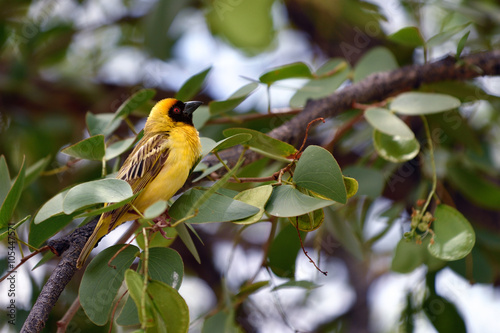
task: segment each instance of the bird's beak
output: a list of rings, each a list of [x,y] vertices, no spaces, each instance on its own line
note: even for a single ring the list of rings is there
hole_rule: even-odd
[[[190,115],[203,103],[199,101],[190,101],[185,103],[184,113],[188,115]]]

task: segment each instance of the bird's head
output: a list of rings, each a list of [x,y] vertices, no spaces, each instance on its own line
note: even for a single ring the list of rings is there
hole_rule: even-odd
[[[147,131],[165,131],[179,123],[182,124],[193,125],[192,114],[203,102],[195,101],[183,102],[173,98],[168,98],[159,101],[152,109],[148,118],[145,129]]]

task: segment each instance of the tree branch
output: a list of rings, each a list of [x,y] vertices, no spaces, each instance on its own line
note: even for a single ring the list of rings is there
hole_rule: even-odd
[[[48,244],[52,251],[58,255],[62,254],[62,258],[44,286],[29,314],[21,330],[22,333],[41,332],[49,316],[50,311],[56,303],[61,293],[77,271],[76,262],[87,240],[91,234],[97,223],[98,217],[86,225],[78,228],[68,235],[58,239],[49,241]]]
[[[422,65],[411,65],[387,72],[376,73],[357,83],[353,84],[326,97],[315,100],[308,100],[302,112],[290,120],[268,133],[272,137],[295,145],[303,138],[306,129],[304,125],[317,118],[321,117],[328,118],[336,116],[343,112],[352,108],[353,103],[367,103],[378,102],[399,93],[417,88],[424,84],[449,80],[467,80],[482,76],[500,75],[500,50],[474,54],[462,57],[458,63],[454,57],[449,56],[438,61]],[[242,151],[242,147],[235,147],[219,153],[220,157],[230,165],[234,165]],[[260,158],[259,154],[249,150],[245,155],[244,166]],[[218,163],[214,157],[210,156],[204,161],[210,166]],[[225,171],[219,169],[218,173]]]

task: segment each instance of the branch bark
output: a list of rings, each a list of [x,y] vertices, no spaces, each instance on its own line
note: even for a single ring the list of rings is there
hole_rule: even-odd
[[[97,224],[98,217],[84,226],[78,228],[68,235],[58,239],[49,241],[48,246],[57,254],[62,256],[61,260],[42,289],[42,290],[30,312],[21,330],[22,333],[41,332],[44,327],[50,312],[56,303],[62,292],[77,271],[76,262],[88,238]]]
[[[301,113],[273,130],[268,134],[273,137],[292,144],[297,144],[304,136],[307,124],[314,119],[321,117],[328,118],[333,117],[351,108],[354,102],[361,103],[367,103],[380,101],[398,93],[417,88],[423,84],[449,80],[466,80],[487,75],[500,75],[500,51],[493,51],[464,56],[459,63],[451,56],[429,64],[407,66],[393,71],[374,74],[362,81],[347,87],[327,97],[316,100],[309,100]],[[23,327],[21,332],[40,332],[44,326],[50,312],[66,285],[76,272],[76,261],[86,241],[98,221],[94,221],[76,230],[69,235],[48,243],[57,253],[62,254],[62,259],[43,288]],[[234,148],[220,153],[222,159],[227,160],[229,164],[234,165],[241,152],[241,148]],[[256,153],[248,150],[244,164],[248,164],[261,157]],[[219,161],[215,158],[208,158],[206,162],[211,165]]]
[[[500,49],[495,51],[473,54],[462,57],[458,63],[454,57],[449,56],[438,61],[422,65],[416,65],[406,66],[393,71],[376,73],[357,83],[351,85],[327,97],[315,100],[308,100],[302,112],[290,120],[268,133],[272,137],[286,142],[295,145],[304,137],[307,123],[319,117],[330,118],[336,116],[345,111],[351,109],[354,102],[361,103],[367,103],[378,102],[399,93],[417,88],[424,84],[450,80],[467,80],[482,76],[489,76],[500,75]],[[242,151],[240,146],[218,153],[223,160],[227,160],[229,165],[234,165]],[[261,157],[256,152],[248,151],[245,155],[245,166]],[[211,157],[204,161],[211,166],[219,162],[217,158]],[[222,170],[218,172],[226,172]]]

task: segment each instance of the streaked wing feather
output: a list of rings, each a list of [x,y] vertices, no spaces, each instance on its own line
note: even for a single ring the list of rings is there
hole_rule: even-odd
[[[169,152],[167,147],[168,141],[168,134],[160,135],[157,134],[152,136],[143,137],[124,163],[118,173],[117,178],[127,181],[130,185],[134,194],[144,189],[149,182],[157,176],[166,160]],[[131,209],[131,205],[127,204],[123,206],[107,213],[113,216],[112,220],[109,226],[109,232],[113,229],[115,224],[122,215]]]

